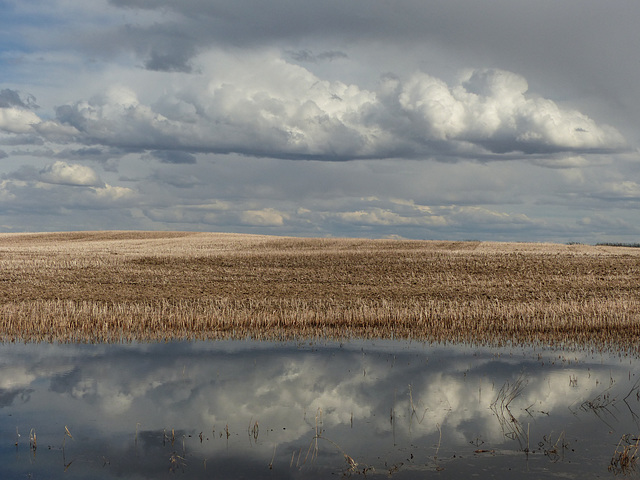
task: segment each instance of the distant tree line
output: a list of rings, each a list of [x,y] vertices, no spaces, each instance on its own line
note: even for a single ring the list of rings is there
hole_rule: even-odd
[[[620,247],[625,247],[640,248],[640,243],[612,243],[606,242],[608,243],[597,243],[596,246],[601,246]]]

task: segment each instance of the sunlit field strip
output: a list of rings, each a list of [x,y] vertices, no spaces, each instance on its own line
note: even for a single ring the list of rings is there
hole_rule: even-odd
[[[640,249],[606,246],[473,242],[444,242],[344,239],[304,239],[226,234],[165,232],[78,232],[53,234],[0,234],[0,333],[3,341],[103,342],[233,338],[284,339],[406,338],[442,342],[460,341],[481,344],[529,343],[621,349],[636,348],[640,345]]]

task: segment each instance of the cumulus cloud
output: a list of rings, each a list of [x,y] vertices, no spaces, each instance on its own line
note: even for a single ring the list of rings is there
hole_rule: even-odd
[[[135,195],[132,189],[125,187],[118,186],[114,186],[107,184],[102,185],[104,186],[98,186],[92,189],[94,193],[95,198],[99,201],[105,201],[109,203],[115,202],[132,198]]]
[[[271,208],[264,208],[266,209],[254,210],[248,210],[241,213],[241,221],[246,224],[253,226],[281,226],[288,217],[288,215]]]
[[[521,152],[527,154],[573,151],[614,150],[624,147],[625,142],[621,134],[611,127],[598,125],[586,115],[576,111],[563,109],[551,100],[527,96],[528,84],[522,76],[501,70],[473,70],[464,77],[460,83],[451,87],[441,80],[424,73],[415,74],[405,82],[398,82],[394,92],[401,109],[410,117],[413,130],[419,141],[463,142],[481,147],[490,153]]]
[[[469,229],[485,230],[490,229],[497,230],[506,228],[532,227],[539,223],[523,214],[510,214],[479,206],[435,206],[419,205],[412,202],[395,200],[385,201],[373,199],[370,206],[365,206],[359,210],[338,212],[333,213],[329,212],[322,213],[328,218],[350,224],[349,225],[398,227],[451,228],[462,227]],[[377,204],[384,204],[384,206],[377,206]]]
[[[374,207],[369,209],[346,212],[339,212],[335,214],[336,218],[353,225],[388,226],[405,226],[409,225],[418,226],[423,226],[438,225],[443,226],[448,223],[447,219],[443,216],[439,215],[435,215],[430,212],[423,212],[421,216],[411,215],[407,215],[388,209],[378,207]]]
[[[47,183],[72,186],[102,186],[104,185],[94,170],[89,167],[77,164],[69,164],[62,161],[56,161],[55,163],[48,165],[39,172],[39,177],[40,181]]]
[[[31,95],[22,96],[19,91],[8,89],[0,90],[0,131],[16,134],[24,134],[31,133],[33,125],[40,123],[41,119],[31,110],[39,108],[35,102],[35,98]]]
[[[180,51],[169,53],[164,49],[160,49],[154,46],[149,53],[148,57],[143,66],[149,70],[171,72],[191,72],[193,68],[189,63],[189,60],[191,52],[187,48],[187,52]]]
[[[546,155],[567,152],[582,154],[617,151],[625,147],[625,140],[615,128],[600,124],[578,111],[562,108],[551,100],[529,95],[527,82],[522,76],[499,70],[473,70],[454,86],[420,71],[404,79],[385,77],[376,91],[337,81],[325,81],[302,67],[288,63],[277,56],[258,55],[237,59],[226,56],[210,58],[210,62],[224,64],[191,81],[188,86],[167,93],[152,104],[142,103],[132,87],[116,86],[91,99],[57,107],[57,120],[61,130],[67,128],[82,143],[152,150],[155,157],[167,163],[193,163],[195,159],[190,152],[229,153],[291,159],[347,160],[359,158],[427,157],[446,158],[501,158],[506,154],[520,158],[532,155]]]
[[[0,108],[10,108],[31,109],[35,109],[39,108],[35,101],[35,97],[32,95],[28,95],[23,98],[19,92],[15,90],[8,89],[0,90]]]
[[[99,210],[130,206],[136,197],[136,192],[128,187],[114,186],[104,182],[92,168],[78,164],[56,161],[40,169],[24,165],[10,173],[2,175],[0,183],[0,203],[5,214],[19,215],[23,220],[25,216],[37,217],[45,215],[53,222],[53,215],[72,215],[76,220],[78,227],[103,224],[99,219],[79,214],[77,209],[86,210]],[[43,224],[37,221],[40,230]]]
[[[173,205],[162,207],[149,208],[144,210],[144,214],[150,219],[158,222],[177,223],[186,225],[193,224],[203,224],[251,227],[281,227],[291,218],[291,214],[272,207],[256,208],[254,202],[245,202],[239,201],[231,203],[219,200],[200,205]]]
[[[0,130],[10,133],[23,134],[32,133],[34,124],[40,123],[40,119],[34,112],[20,108],[14,107],[9,107],[7,108],[0,108]]]

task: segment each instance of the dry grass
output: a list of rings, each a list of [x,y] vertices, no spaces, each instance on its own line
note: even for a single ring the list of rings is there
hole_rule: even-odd
[[[432,341],[462,341],[478,343],[531,342],[592,346],[600,348],[637,348],[640,343],[640,249],[603,246],[338,239],[301,239],[245,235],[166,232],[78,232],[51,234],[0,234],[0,338],[5,341],[102,341],[231,338],[287,339],[314,337],[339,338],[351,337],[410,338]]]
[[[638,453],[640,446],[640,438],[632,438],[627,434],[622,436],[615,450],[609,465],[608,469],[615,474],[620,474],[627,475],[632,473],[636,470]]]

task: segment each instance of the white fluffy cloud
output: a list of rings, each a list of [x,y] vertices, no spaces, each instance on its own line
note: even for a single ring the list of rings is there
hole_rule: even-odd
[[[560,108],[557,104],[548,99],[527,96],[528,84],[522,76],[502,70],[474,70],[467,73],[459,84],[451,87],[444,82],[424,73],[415,74],[407,82],[397,84],[398,100],[404,112],[411,115],[417,136],[421,134],[425,140],[467,142],[482,147],[491,153],[505,153],[517,151],[525,153],[543,153],[561,151],[615,150],[623,147],[625,142],[621,134],[611,127],[598,125],[587,116],[579,112]]]
[[[242,221],[248,225],[257,226],[279,226],[283,225],[285,220],[290,217],[286,213],[280,212],[272,208],[264,208],[266,209],[244,211],[241,216]]]
[[[622,135],[612,127],[601,125],[582,113],[562,108],[551,100],[527,95],[528,86],[524,77],[502,70],[476,70],[469,73],[454,86],[420,71],[403,80],[386,78],[375,92],[352,84],[323,80],[300,66],[291,64],[272,54],[238,59],[220,56],[206,60],[222,67],[209,67],[202,76],[163,95],[151,104],[143,104],[134,90],[124,86],[116,86],[90,100],[61,106],[57,110],[58,123],[78,131],[77,139],[85,143],[154,150],[181,150],[220,153],[233,152],[266,157],[332,159],[442,156],[485,156],[516,152],[522,156],[560,152],[617,151],[626,145]]]
[[[83,165],[73,164],[69,164],[62,161],[56,161],[55,163],[48,165],[40,171],[39,180],[46,183],[74,186],[102,186],[103,182],[92,168]]]
[[[394,199],[386,201],[379,199],[372,199],[370,205],[365,205],[359,210],[335,213],[327,212],[322,213],[328,219],[335,219],[350,225],[397,227],[419,227],[432,229],[443,228],[459,228],[483,230],[491,229],[497,231],[506,227],[511,229],[528,228],[534,227],[541,224],[523,214],[511,214],[490,208],[475,206],[435,206],[419,205],[409,202],[400,202]]]
[[[385,226],[442,226],[446,225],[450,222],[445,216],[432,213],[430,208],[426,207],[420,208],[420,215],[412,214],[407,215],[388,208],[372,207],[372,208],[346,212],[337,213],[333,215],[327,214],[347,223],[354,225]]]
[[[30,217],[38,225],[42,225],[42,216],[50,225],[69,216],[79,230],[92,225],[96,228],[106,224],[104,220],[91,215],[87,217],[73,212],[80,206],[82,211],[106,210],[130,206],[136,198],[136,192],[131,188],[111,185],[103,181],[94,169],[83,165],[57,161],[40,169],[24,166],[15,171],[5,175],[0,182],[0,203],[6,215],[22,218]]]
[[[41,122],[40,118],[33,112],[28,110],[12,107],[7,108],[0,108],[0,130],[10,133],[20,134],[27,133],[31,133],[33,130],[33,125]]]

